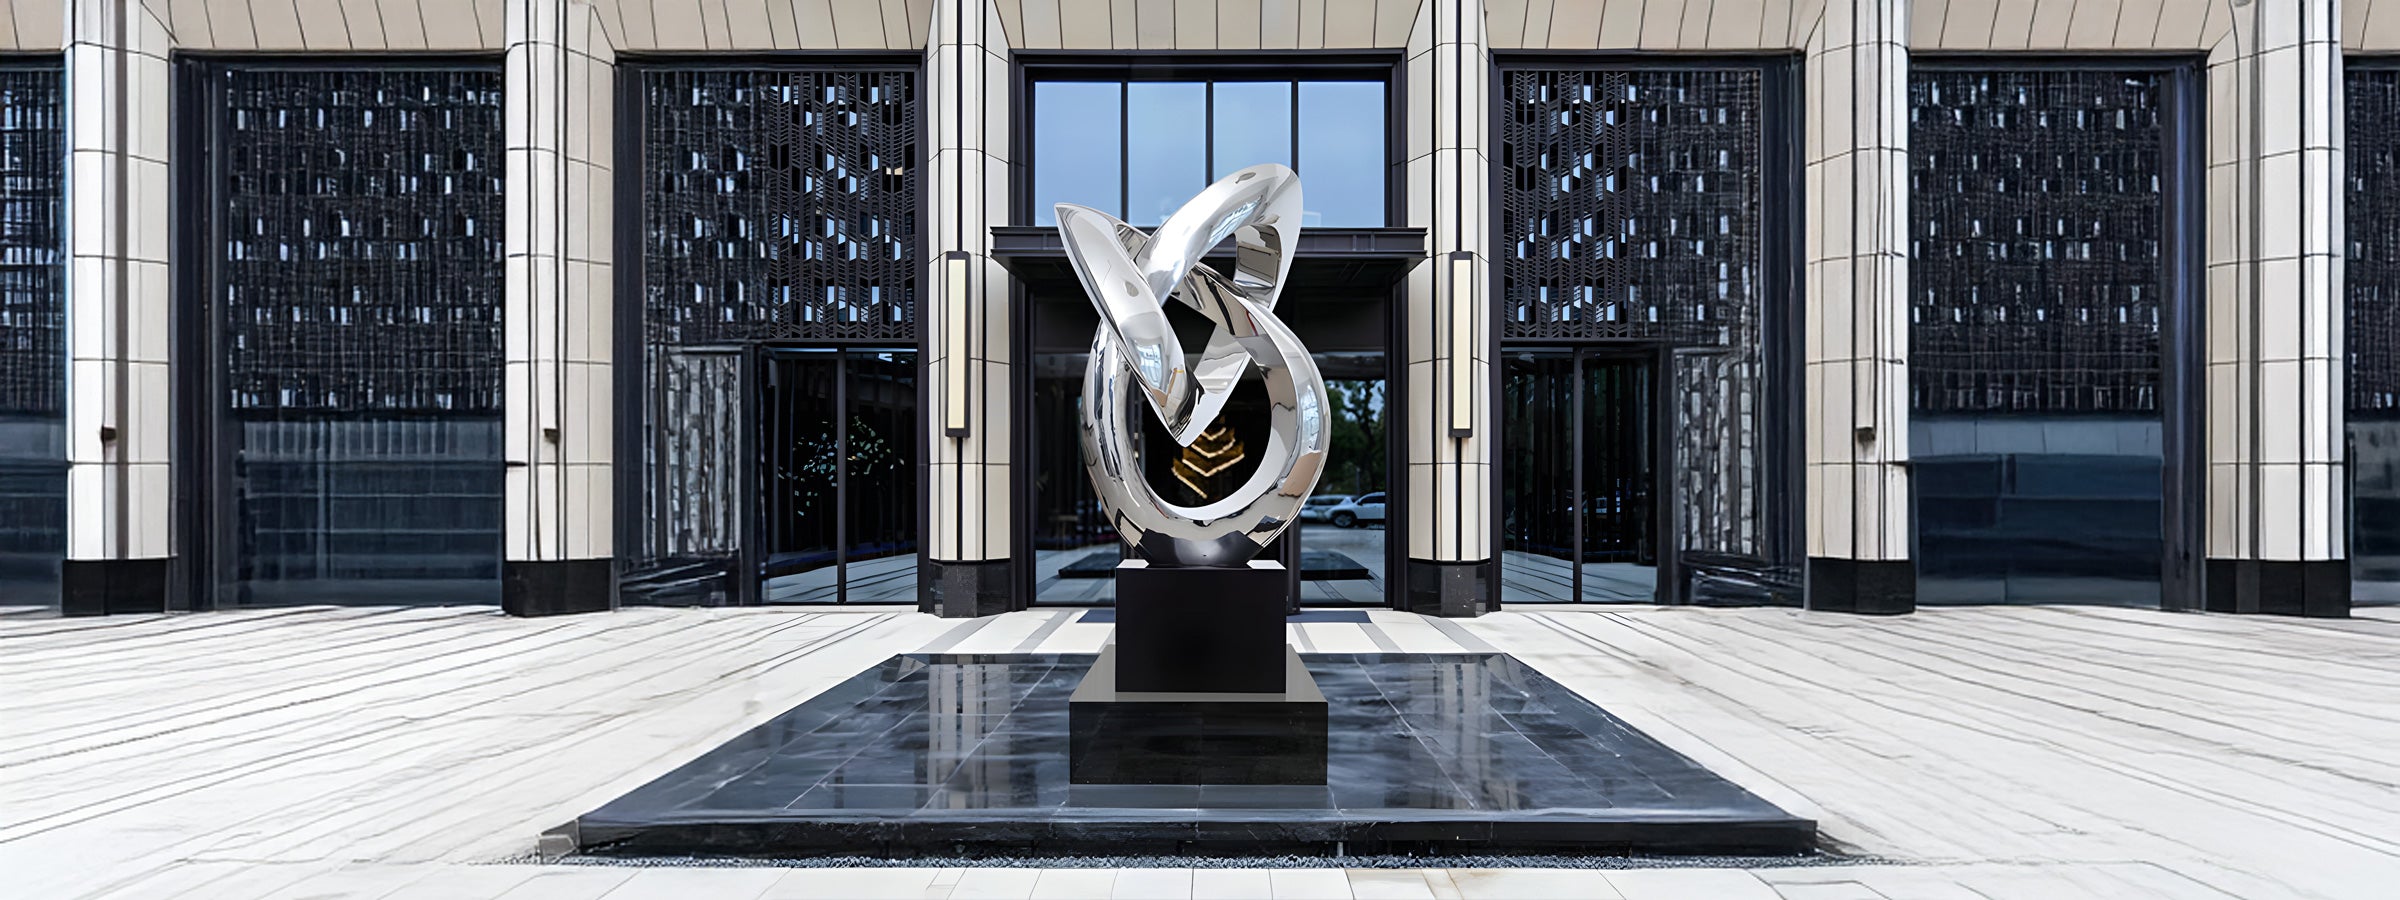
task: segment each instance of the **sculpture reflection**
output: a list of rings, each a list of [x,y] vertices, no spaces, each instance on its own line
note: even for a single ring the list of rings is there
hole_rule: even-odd
[[[1153,566],[1222,566],[1244,564],[1291,524],[1321,474],[1328,445],[1327,405],[1321,376],[1303,344],[1272,312],[1290,267],[1302,203],[1298,178],[1288,167],[1270,164],[1245,168],[1208,187],[1149,235],[1100,210],[1058,203],[1056,220],[1071,263],[1100,317],[1085,378],[1081,435],[1085,462],[1104,514],[1125,542]],[[1256,471],[1225,497],[1197,506],[1170,504],[1148,483],[1134,448],[1140,428],[1126,418],[1137,390],[1177,443],[1188,448],[1209,430],[1233,388],[1256,364],[1270,400],[1270,429]],[[1162,306],[1170,297],[1213,321],[1215,328],[1196,362],[1188,357]],[[1228,277],[1201,261],[1201,256],[1229,236],[1235,244],[1235,271]]]

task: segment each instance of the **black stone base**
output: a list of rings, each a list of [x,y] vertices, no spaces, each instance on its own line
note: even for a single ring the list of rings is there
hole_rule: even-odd
[[[173,567],[173,558],[151,558],[147,559],[65,560],[61,572],[60,612],[67,616],[89,616],[113,614],[162,613],[169,610],[167,589]]]
[[[1493,563],[1488,560],[1477,562],[1436,562],[1411,558],[1406,563],[1406,601],[1410,611],[1423,615],[1451,618],[1475,617],[1494,609]]]
[[[1120,649],[1113,688],[1126,692],[1169,692],[1279,693],[1285,690],[1286,616],[1289,573],[1280,563],[1254,560],[1245,567],[1150,568],[1141,560],[1127,560],[1117,568],[1115,647]]]
[[[1916,606],[1916,574],[1913,560],[1872,561],[1811,557],[1807,560],[1807,581],[1806,608],[1812,610],[1874,615],[1892,615],[1912,613]]]
[[[1286,645],[1280,674],[1286,689],[1275,693],[1152,693],[1119,691],[1120,663],[1128,659],[1120,644],[1105,648],[1072,694],[1069,704],[1069,767],[1071,784],[1244,785],[1325,785],[1327,776],[1328,720],[1326,701],[1296,651]]]
[[[2328,618],[2344,618],[2350,616],[2352,577],[2348,560],[2288,561],[2213,559],[2207,559],[2205,609],[2211,612],[2265,614]]]
[[[505,561],[502,568],[502,610],[509,615],[526,617],[608,611],[614,607],[613,559],[602,558],[579,560]]]
[[[965,618],[997,615],[1013,610],[1011,560],[959,562],[927,560],[920,572],[919,611],[947,618]]]

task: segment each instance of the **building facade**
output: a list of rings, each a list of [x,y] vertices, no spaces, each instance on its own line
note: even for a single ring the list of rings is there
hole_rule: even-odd
[[[2400,597],[2400,1],[2383,0],[8,0],[0,23],[0,597],[80,614],[316,603],[490,603],[527,616],[642,604],[901,603],[952,617],[1111,600],[1118,545],[1085,480],[1074,425],[1095,319],[1052,228],[1051,205],[1075,201],[1151,226],[1216,176],[1266,161],[1302,176],[1306,226],[1278,313],[1318,356],[1336,418],[1321,500],[1281,545],[1302,605],[1387,606],[1458,617],[1522,603],[1782,604],[1877,614],[1959,603],[2079,603],[2335,616]],[[1193,503],[1240,482],[1264,428],[1264,396],[1242,389],[1196,445],[1147,436],[1152,482]]]

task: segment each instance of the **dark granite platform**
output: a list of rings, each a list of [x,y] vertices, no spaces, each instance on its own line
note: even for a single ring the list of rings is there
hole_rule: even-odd
[[[1331,706],[1328,786],[1071,785],[1068,768],[1068,698],[1094,659],[1088,655],[903,655],[876,666],[563,828],[583,853],[626,855],[711,854],[750,856],[1157,853],[1439,853],[1616,852],[1800,853],[1814,849],[1815,827],[1704,769],[1505,654],[1310,654],[1303,659]]]

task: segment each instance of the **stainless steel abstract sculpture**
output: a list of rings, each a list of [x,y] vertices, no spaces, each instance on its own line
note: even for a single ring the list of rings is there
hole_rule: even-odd
[[[1322,473],[1329,438],[1325,385],[1307,350],[1272,311],[1287,275],[1300,226],[1301,190],[1297,174],[1282,165],[1247,167],[1209,186],[1149,235],[1106,213],[1073,204],[1056,205],[1057,221],[1070,261],[1101,318],[1087,367],[1082,404],[1083,458],[1105,514],[1127,544],[1154,567],[1243,565],[1291,524]],[[1258,470],[1222,500],[1191,508],[1165,502],[1148,483],[1134,449],[1139,424],[1126,420],[1137,388],[1177,442],[1187,447],[1207,429],[1252,364],[1260,367],[1271,406],[1270,427]],[[1190,362],[1162,307],[1170,296],[1206,316],[1216,325],[1196,364]],[[1235,265],[1231,278],[1202,262],[1200,257],[1230,235],[1234,239]]]

